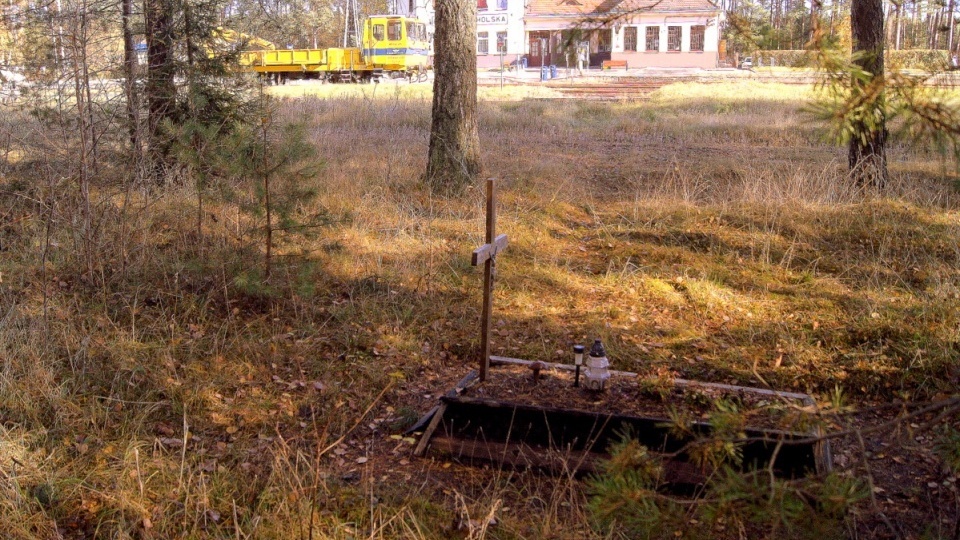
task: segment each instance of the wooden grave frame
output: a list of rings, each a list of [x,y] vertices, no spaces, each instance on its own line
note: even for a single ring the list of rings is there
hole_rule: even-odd
[[[457,385],[442,396],[439,403],[407,432],[423,432],[413,454],[423,458],[429,449],[458,460],[492,462],[507,466],[543,469],[576,474],[595,472],[609,445],[619,440],[625,428],[650,450],[672,457],[664,462],[664,481],[676,485],[694,485],[704,483],[705,471],[692,463],[685,449],[693,438],[679,438],[671,434],[668,419],[550,407],[470,396],[471,387],[485,383],[490,366],[532,366],[534,361],[490,355],[489,337],[496,256],[507,247],[507,235],[496,235],[496,182],[490,178],[486,183],[486,243],[473,252],[472,265],[484,264],[484,287],[479,368],[468,373]],[[812,473],[821,474],[831,471],[832,461],[829,440],[822,437],[822,429],[818,426],[803,433],[771,429],[747,428],[741,445],[744,467],[766,468],[779,477],[793,478]],[[764,398],[791,401],[806,409],[816,409],[815,400],[807,394],[777,391],[768,389],[676,379],[672,381],[677,389],[697,388],[730,393],[753,394]],[[691,428],[696,435],[708,434],[712,429],[707,422],[695,422]],[[539,362],[544,369],[573,370],[573,365]],[[637,377],[635,373],[611,370],[611,377]]]

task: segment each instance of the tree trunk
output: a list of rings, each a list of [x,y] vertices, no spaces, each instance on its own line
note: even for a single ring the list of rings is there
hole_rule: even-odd
[[[809,31],[806,36],[807,42],[812,43],[816,36],[816,32],[820,27],[819,22],[820,14],[822,10],[822,0],[811,0],[811,7],[809,17]]]
[[[163,132],[163,122],[174,114],[176,100],[173,27],[173,0],[146,0],[145,11],[146,40],[147,44],[147,73],[145,89],[148,112],[147,122],[151,171],[157,181],[162,180],[164,166],[169,150],[169,143]]]
[[[136,92],[137,76],[137,58],[136,45],[133,41],[133,30],[131,26],[131,17],[133,17],[133,0],[120,0],[120,16],[123,27],[123,66],[124,86],[124,92],[127,96],[127,127],[130,138],[130,145],[136,155],[139,149],[137,126],[139,122],[138,117]]]
[[[950,0],[947,4],[947,52],[953,60],[953,0]],[[953,62],[951,60],[950,65],[952,66]]]
[[[436,24],[435,43],[436,47],[434,92],[426,180],[431,187],[446,190],[457,190],[472,182],[479,175],[481,168],[477,122],[477,73],[475,47],[477,4],[475,0],[438,0],[436,4]]]
[[[849,145],[849,164],[851,177],[861,186],[884,187],[887,177],[887,168],[885,150],[887,131],[885,123],[885,103],[883,95],[884,75],[884,26],[882,0],[853,0],[851,6],[851,26],[855,63],[871,75],[866,81],[853,77],[853,92],[855,97],[864,96],[869,110],[852,123],[852,135]]]
[[[899,4],[897,6],[897,17],[896,30],[895,49],[899,51],[902,47],[902,18],[903,4],[904,0]]]
[[[133,0],[121,0],[122,31],[124,46],[124,68],[126,103],[129,139],[135,164],[135,169],[139,171],[140,162],[139,123],[139,107],[136,88],[136,72],[137,62],[134,39],[131,24],[133,9]]]

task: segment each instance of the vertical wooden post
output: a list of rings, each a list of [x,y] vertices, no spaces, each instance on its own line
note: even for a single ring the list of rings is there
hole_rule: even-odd
[[[485,244],[474,250],[472,255],[471,264],[477,266],[484,262],[484,280],[483,303],[481,323],[481,333],[479,381],[484,382],[489,368],[490,348],[489,341],[492,311],[492,294],[494,283],[497,253],[507,248],[508,240],[506,235],[496,236],[496,187],[494,179],[488,179],[486,185],[486,219]]]
[[[482,332],[481,337],[481,357],[479,371],[479,378],[481,382],[485,381],[489,367],[490,348],[489,340],[491,324],[493,272],[495,261],[494,257],[489,257],[484,263],[484,292],[481,323]],[[490,245],[494,244],[496,220],[496,187],[495,180],[491,178],[486,180],[486,223],[485,244]]]

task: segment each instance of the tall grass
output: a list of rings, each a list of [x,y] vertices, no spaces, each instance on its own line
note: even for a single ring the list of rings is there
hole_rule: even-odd
[[[578,480],[544,479],[530,473],[468,469],[439,460],[414,460],[399,432],[465,373],[475,358],[481,284],[467,254],[483,241],[482,192],[472,188],[460,199],[435,198],[421,186],[429,126],[429,102],[381,87],[376,96],[300,97],[282,102],[281,121],[306,123],[324,166],[313,182],[320,195],[296,210],[310,226],[278,232],[278,267],[269,284],[244,281],[245,272],[258,262],[257,216],[242,214],[228,197],[208,201],[198,229],[194,193],[187,185],[156,191],[125,188],[121,168],[106,169],[96,192],[99,207],[96,273],[83,271],[75,251],[70,177],[55,174],[64,156],[31,154],[32,143],[50,135],[26,115],[16,131],[20,153],[1,164],[0,194],[0,459],[5,465],[0,526],[12,538],[53,538],[70,534],[119,538],[349,538],[446,537],[465,522],[464,535],[525,538],[580,537],[591,533]],[[499,228],[510,236],[510,246],[498,262],[494,342],[495,354],[566,361],[571,343],[602,335],[616,367],[641,371],[663,366],[688,377],[759,385],[755,373],[781,388],[824,392],[838,385],[870,397],[937,394],[952,385],[960,319],[960,227],[955,172],[920,145],[891,146],[891,188],[883,193],[860,193],[846,182],[843,151],[823,142],[824,129],[802,112],[804,89],[740,85],[668,85],[642,104],[531,100],[481,101],[481,138],[487,175],[502,179]],[[473,530],[492,512],[499,524]]]

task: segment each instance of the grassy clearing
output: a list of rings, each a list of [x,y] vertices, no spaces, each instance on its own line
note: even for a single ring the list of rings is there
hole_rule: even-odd
[[[591,535],[580,482],[509,471],[480,470],[410,457],[411,441],[394,437],[467,371],[477,344],[481,278],[467,255],[483,238],[482,192],[472,188],[459,199],[436,199],[416,181],[425,162],[430,103],[414,84],[388,93],[382,84],[375,99],[327,85],[328,98],[302,97],[297,86],[272,89],[298,98],[282,102],[281,121],[305,123],[324,164],[314,183],[321,196],[297,210],[309,227],[281,232],[278,269],[269,285],[244,278],[261,263],[256,220],[225,200],[209,200],[198,231],[194,190],[125,191],[120,171],[105,170],[97,189],[93,272],[83,260],[75,218],[80,210],[67,152],[52,135],[39,155],[26,117],[0,120],[14,159],[0,162],[0,462],[5,464],[0,526],[8,538],[351,538],[446,537],[492,513],[500,523],[485,533],[494,538],[569,538]],[[863,402],[895,396],[926,397],[955,391],[960,317],[960,217],[955,170],[921,145],[894,144],[891,149],[892,187],[884,194],[858,194],[844,182],[845,152],[823,142],[824,130],[800,111],[807,89],[754,83],[667,86],[642,105],[525,99],[481,102],[481,135],[488,174],[503,179],[499,228],[511,236],[511,246],[498,265],[494,354],[566,361],[571,344],[601,335],[616,369],[672,373],[691,378],[802,390],[824,395],[838,387]]]
[[[401,99],[408,100],[432,100],[432,82],[410,84],[404,81],[386,79],[376,84],[341,85],[329,84],[321,84],[315,81],[296,81],[282,86],[268,87],[268,94],[280,98],[300,98],[304,97],[327,98]],[[533,85],[519,85],[511,84],[508,77],[506,86],[502,89],[497,86],[479,86],[478,97],[482,100],[518,100],[527,98],[536,99],[559,97],[558,93],[550,88]]]

